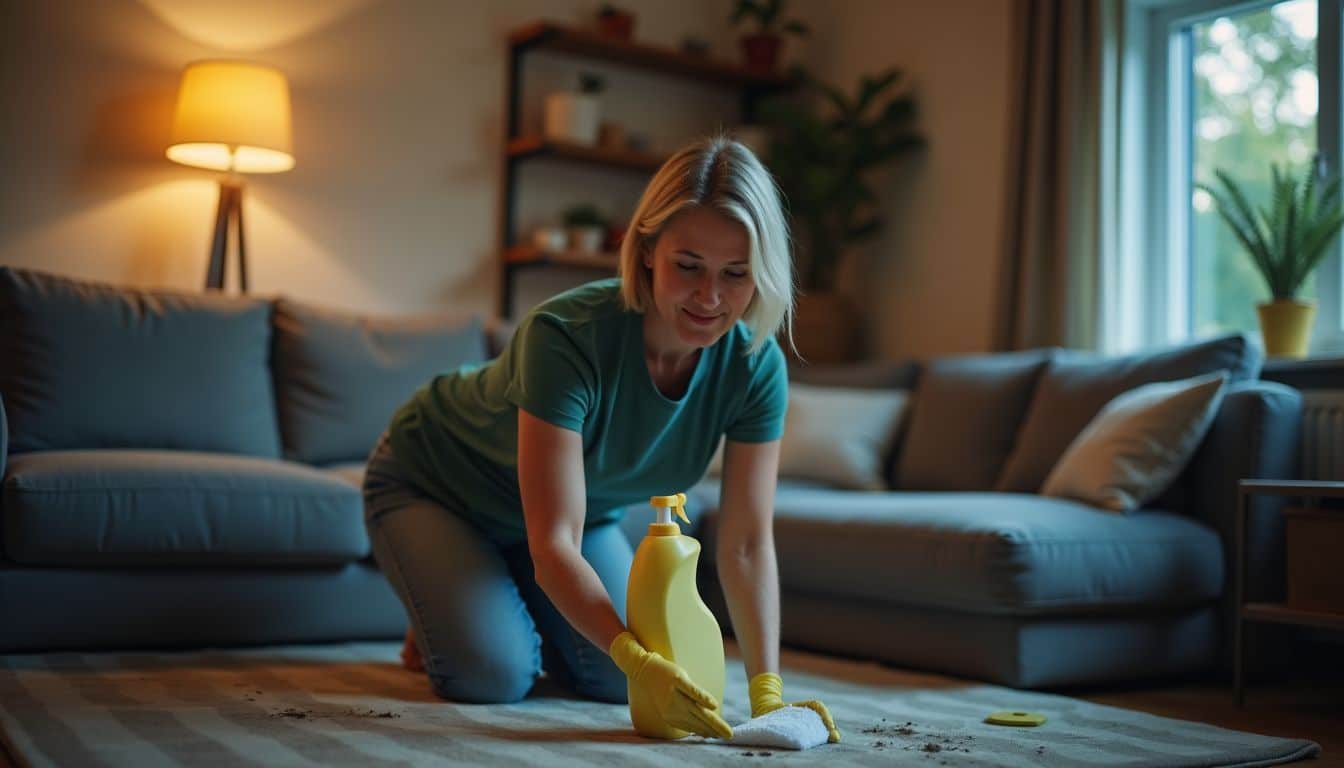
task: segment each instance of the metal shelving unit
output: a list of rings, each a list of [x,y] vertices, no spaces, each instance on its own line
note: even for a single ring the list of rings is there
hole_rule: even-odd
[[[618,64],[740,92],[741,118],[750,121],[760,96],[793,87],[797,81],[783,75],[755,73],[730,62],[639,42],[614,40],[592,32],[550,22],[537,22],[515,30],[508,36],[509,52],[506,79],[506,131],[502,161],[501,208],[498,237],[500,276],[499,315],[506,318],[512,317],[514,281],[517,270],[553,266],[615,270],[616,255],[543,251],[520,241],[514,227],[519,165],[534,158],[550,158],[650,176],[666,158],[650,153],[592,147],[547,140],[540,136],[522,133],[520,123],[523,57],[532,50],[550,50],[594,61]]]

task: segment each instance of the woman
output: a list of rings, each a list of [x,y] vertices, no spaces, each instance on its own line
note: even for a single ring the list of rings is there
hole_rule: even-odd
[[[662,702],[665,722],[687,731],[727,739],[732,731],[715,710],[718,704],[673,663],[643,648],[623,624],[632,550],[616,523],[624,507],[691,486],[702,476],[722,436],[726,439],[716,564],[749,676],[753,717],[784,705],[778,673],[778,576],[771,528],[779,443],[787,401],[786,368],[775,335],[791,318],[792,288],[787,232],[777,189],[757,158],[740,143],[718,137],[687,147],[665,162],[643,194],[620,252],[619,278],[591,282],[541,303],[521,321],[507,349],[496,360],[436,377],[399,410],[371,456],[365,482],[366,522],[378,561],[407,608],[411,623],[403,658],[411,669],[422,665],[438,695],[459,702],[511,702],[524,697],[543,668],[589,698],[624,703],[629,683]],[[805,702],[825,719],[834,742],[840,738],[823,704]]]

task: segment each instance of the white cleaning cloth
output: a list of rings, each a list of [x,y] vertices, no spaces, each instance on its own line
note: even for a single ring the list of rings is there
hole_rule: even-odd
[[[727,743],[744,746],[762,746],[798,750],[804,750],[827,742],[829,733],[821,717],[809,707],[786,706],[733,727],[733,736]]]

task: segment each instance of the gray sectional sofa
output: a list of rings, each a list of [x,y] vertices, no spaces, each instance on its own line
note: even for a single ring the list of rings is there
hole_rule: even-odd
[[[1296,469],[1302,398],[1290,387],[1257,380],[1262,355],[1243,336],[1233,335],[1181,347],[1117,358],[1057,349],[869,365],[865,368],[795,371],[795,380],[836,386],[909,390],[912,411],[887,459],[887,491],[853,491],[782,479],[776,498],[775,534],[782,593],[782,637],[787,644],[1024,687],[1042,687],[1187,674],[1213,667],[1228,657],[1237,479],[1291,477]],[[1181,476],[1154,503],[1125,516],[1035,493],[1069,443],[1113,396],[1146,383],[1183,378],[1226,370],[1232,382],[1208,434]],[[1248,561],[1265,595],[1281,590],[1282,538],[1279,501],[1257,497],[1249,508]],[[690,510],[701,515],[702,540],[712,547],[719,489],[711,479],[695,488]],[[702,594],[716,599],[721,591],[706,574]],[[723,603],[711,605],[727,627]]]
[[[364,460],[392,410],[435,371],[487,357],[486,333],[475,319],[443,317],[390,321],[365,319],[287,301],[130,290],[0,267],[0,396],[3,400],[3,492],[0,507],[0,652],[63,648],[189,646],[397,637],[405,629],[404,609],[370,558],[359,489]]]
[[[489,356],[495,332],[469,317],[377,320],[275,300],[132,290],[0,267],[0,431],[0,652],[64,648],[186,646],[399,637],[405,627],[404,611],[370,559],[358,491],[363,459],[393,408],[436,371]],[[1182,672],[1214,663],[1223,644],[1236,479],[1292,474],[1301,401],[1290,388],[1256,380],[1260,356],[1236,336],[1141,356],[1105,359],[1058,349],[797,372],[813,385],[909,390],[914,405],[886,462],[889,491],[850,491],[782,478],[776,519],[785,643],[1021,686],[1046,686]],[[1063,447],[1111,396],[1144,382],[1195,375],[1225,369],[1236,379],[1209,434],[1185,473],[1151,509],[1123,517],[1033,493]],[[726,622],[712,570],[717,491],[709,479],[691,491],[706,596]],[[1276,507],[1257,501],[1250,539],[1255,568],[1270,571],[1282,554]],[[625,530],[638,541],[648,516],[629,513]]]

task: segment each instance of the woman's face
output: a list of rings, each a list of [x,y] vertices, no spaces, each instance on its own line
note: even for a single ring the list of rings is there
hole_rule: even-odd
[[[749,238],[741,223],[710,209],[693,207],[676,214],[667,224],[651,251],[644,254],[644,264],[652,270],[652,294],[655,313],[669,336],[688,346],[697,348],[712,345],[742,317],[754,294],[754,283],[749,264]]]

